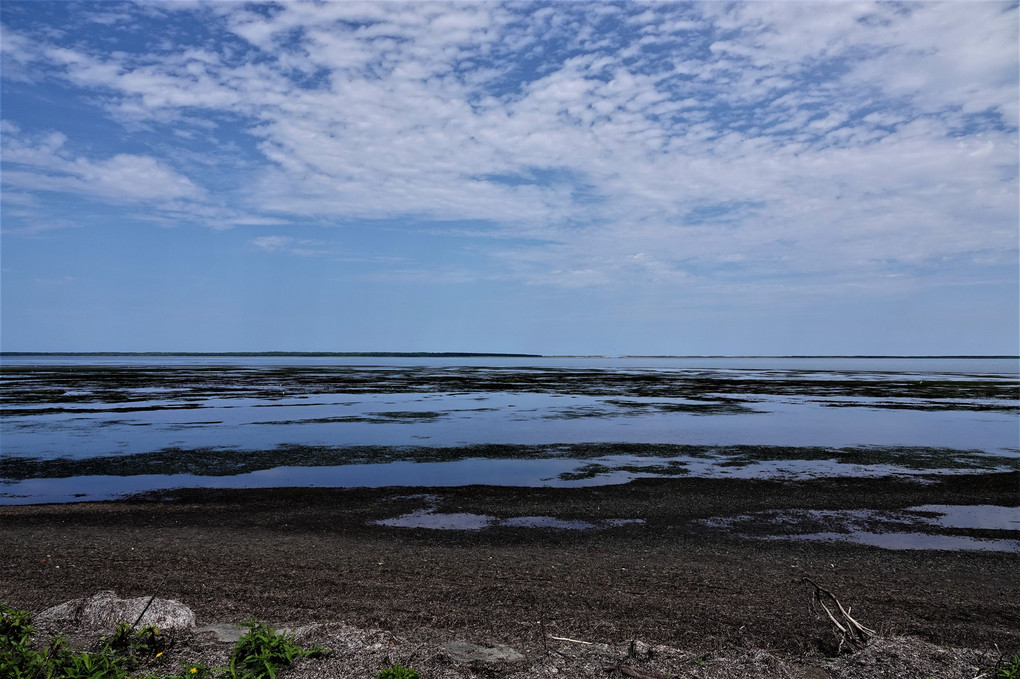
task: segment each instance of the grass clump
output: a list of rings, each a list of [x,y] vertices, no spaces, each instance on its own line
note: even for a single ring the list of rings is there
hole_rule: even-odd
[[[321,657],[329,654],[330,650],[315,644],[305,650],[295,642],[293,636],[278,633],[273,629],[253,619],[243,624],[249,631],[239,639],[230,660],[230,664],[220,676],[231,679],[275,679],[276,668],[289,665],[294,661],[301,658]]]
[[[137,631],[130,625],[121,622],[113,634],[100,640],[99,650],[95,652],[75,652],[67,649],[61,637],[56,637],[44,651],[35,650],[31,643],[32,630],[30,613],[12,608],[0,601],[0,676],[4,679],[131,679],[131,671],[163,654],[167,644],[157,627],[147,626]],[[211,668],[200,662],[183,662],[180,673],[161,676],[153,674],[140,675],[142,679],[275,679],[277,670],[301,658],[321,657],[329,654],[330,650],[315,644],[306,649],[296,643],[293,636],[285,636],[253,619],[243,624],[249,631],[238,640],[228,667]],[[416,675],[405,677],[400,679],[416,679]]]
[[[1009,659],[1002,658],[997,665],[995,679],[1020,679],[1020,655],[1014,655]]]
[[[180,673],[163,677],[163,679],[209,679],[217,677],[216,669],[209,667],[201,662],[190,663],[182,661],[181,663],[182,669]],[[160,679],[155,675],[147,675],[142,679]]]
[[[412,669],[396,663],[392,667],[381,670],[374,679],[420,679],[419,673]]]
[[[150,625],[144,627],[136,631],[132,626],[125,622],[120,622],[112,636],[101,639],[101,646],[117,657],[123,658],[129,667],[134,667],[161,654],[168,646],[167,642],[157,627]]]

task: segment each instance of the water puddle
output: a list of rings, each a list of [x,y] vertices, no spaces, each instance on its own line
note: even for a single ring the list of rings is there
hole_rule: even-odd
[[[907,508],[909,512],[928,513],[937,514],[939,516],[927,517],[927,520],[944,528],[963,528],[997,530],[1020,530],[1020,508],[989,505],[924,505]]]
[[[393,527],[410,528],[424,528],[448,530],[479,530],[490,526],[495,518],[487,515],[467,513],[436,513],[431,510],[419,510],[394,518],[376,521],[375,524]]]
[[[916,533],[880,533],[856,532],[847,534],[841,533],[816,533],[793,536],[776,536],[769,539],[791,539],[813,541],[826,541],[847,542],[893,550],[931,550],[1020,552],[1020,540],[978,538],[963,536]]]
[[[932,550],[1020,552],[1020,540],[1014,539],[1015,531],[1020,530],[1020,508],[989,505],[923,505],[897,510],[795,510],[769,511],[700,520],[694,523],[728,531],[751,539],[845,542],[895,550]],[[1003,532],[1002,537],[975,537],[945,533],[943,529],[959,529]]]
[[[566,530],[598,530],[632,524],[644,524],[644,519],[615,519],[591,521],[563,519],[547,516],[527,516],[506,518],[502,519],[488,515],[467,513],[444,513],[429,509],[421,509],[401,516],[373,522],[378,525],[402,528],[421,528],[447,530],[477,530],[500,527],[515,528],[544,528]]]

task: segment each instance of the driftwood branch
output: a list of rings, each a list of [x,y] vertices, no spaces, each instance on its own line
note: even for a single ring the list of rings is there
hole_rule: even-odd
[[[850,614],[850,610],[844,607],[833,593],[819,585],[809,578],[803,576],[802,581],[811,584],[814,588],[814,596],[812,600],[812,605],[817,604],[821,607],[830,621],[838,631],[840,652],[845,644],[856,650],[864,647],[871,638],[876,635],[875,630],[866,627],[853,618]],[[833,612],[838,610],[838,616]]]
[[[136,628],[150,607],[156,597],[169,578],[169,574],[167,574],[151,596],[139,615],[131,626],[132,630]]]
[[[590,642],[561,637],[550,635],[549,634],[549,638],[554,640],[567,642],[585,645],[593,645],[593,642]]]

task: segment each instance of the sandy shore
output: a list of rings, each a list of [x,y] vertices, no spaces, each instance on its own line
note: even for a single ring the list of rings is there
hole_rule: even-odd
[[[827,626],[809,610],[810,588],[800,580],[807,575],[838,594],[863,622],[887,634],[907,634],[939,644],[984,648],[1020,649],[1020,558],[1013,552],[889,551],[847,544],[750,539],[697,523],[696,519],[783,508],[898,508],[929,503],[1017,505],[1020,474],[941,475],[924,479],[834,479],[792,482],[659,478],[591,489],[505,488],[183,491],[169,498],[0,508],[0,600],[32,611],[109,588],[126,597],[159,593],[192,606],[201,624],[257,617],[278,625],[341,621],[362,628],[376,628],[420,639],[456,638],[528,649],[541,647],[543,633],[618,644],[633,638],[705,652],[726,647],[756,647],[781,652],[830,653],[833,637]],[[597,522],[599,529],[516,528],[505,524],[481,530],[400,529],[374,523],[417,510],[512,517],[541,516]],[[641,519],[644,523],[599,523],[613,519]]]

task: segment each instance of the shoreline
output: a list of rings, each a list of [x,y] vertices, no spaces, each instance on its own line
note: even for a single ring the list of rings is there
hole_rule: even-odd
[[[819,359],[831,358],[842,359],[995,359],[1020,360],[1020,355],[1002,354],[793,354],[789,355],[743,354],[548,354],[492,352],[362,351],[347,352],[323,351],[124,351],[0,351],[0,359],[7,357],[88,357],[93,356],[102,357],[135,356],[170,357],[174,356],[193,357],[358,357],[461,358],[471,357],[492,358],[500,357],[515,358],[582,358],[603,359],[607,358],[634,359],[660,358],[665,359]]]
[[[405,486],[456,487],[485,484],[513,487],[590,487],[619,484],[643,478],[671,478],[793,480],[798,478],[899,477],[1020,471],[1017,458],[974,450],[895,446],[822,447],[818,446],[718,446],[663,444],[583,443],[547,445],[379,446],[316,446],[284,445],[269,449],[174,448],[146,453],[74,458],[38,458],[9,455],[0,461],[0,505],[114,500],[170,487],[260,489],[279,487],[336,488]],[[80,483],[87,478],[89,493]]]
[[[855,617],[886,635],[910,635],[932,643],[983,649],[1020,650],[1020,556],[1007,552],[919,550],[897,551],[845,543],[766,539],[775,526],[751,523],[738,534],[698,522],[715,517],[794,509],[838,510],[897,510],[922,504],[1017,506],[1020,472],[1000,473],[774,481],[694,478],[643,479],[620,485],[585,488],[526,488],[483,486],[443,488],[184,490],[108,502],[0,507],[0,538],[5,546],[0,583],[0,601],[38,613],[48,606],[110,589],[122,596],[150,596],[155,589],[192,607],[201,624],[243,620],[253,615],[278,626],[341,622],[426,641],[456,638],[533,650],[541,643],[535,620],[551,635],[616,643],[634,639],[702,652],[737,647],[803,654],[824,653],[831,633],[808,609],[810,591],[799,578],[811,577],[854,607]],[[400,528],[374,523],[417,511],[598,522],[598,530],[522,527],[502,522],[475,531]],[[954,529],[952,534],[987,539],[989,531]]]

